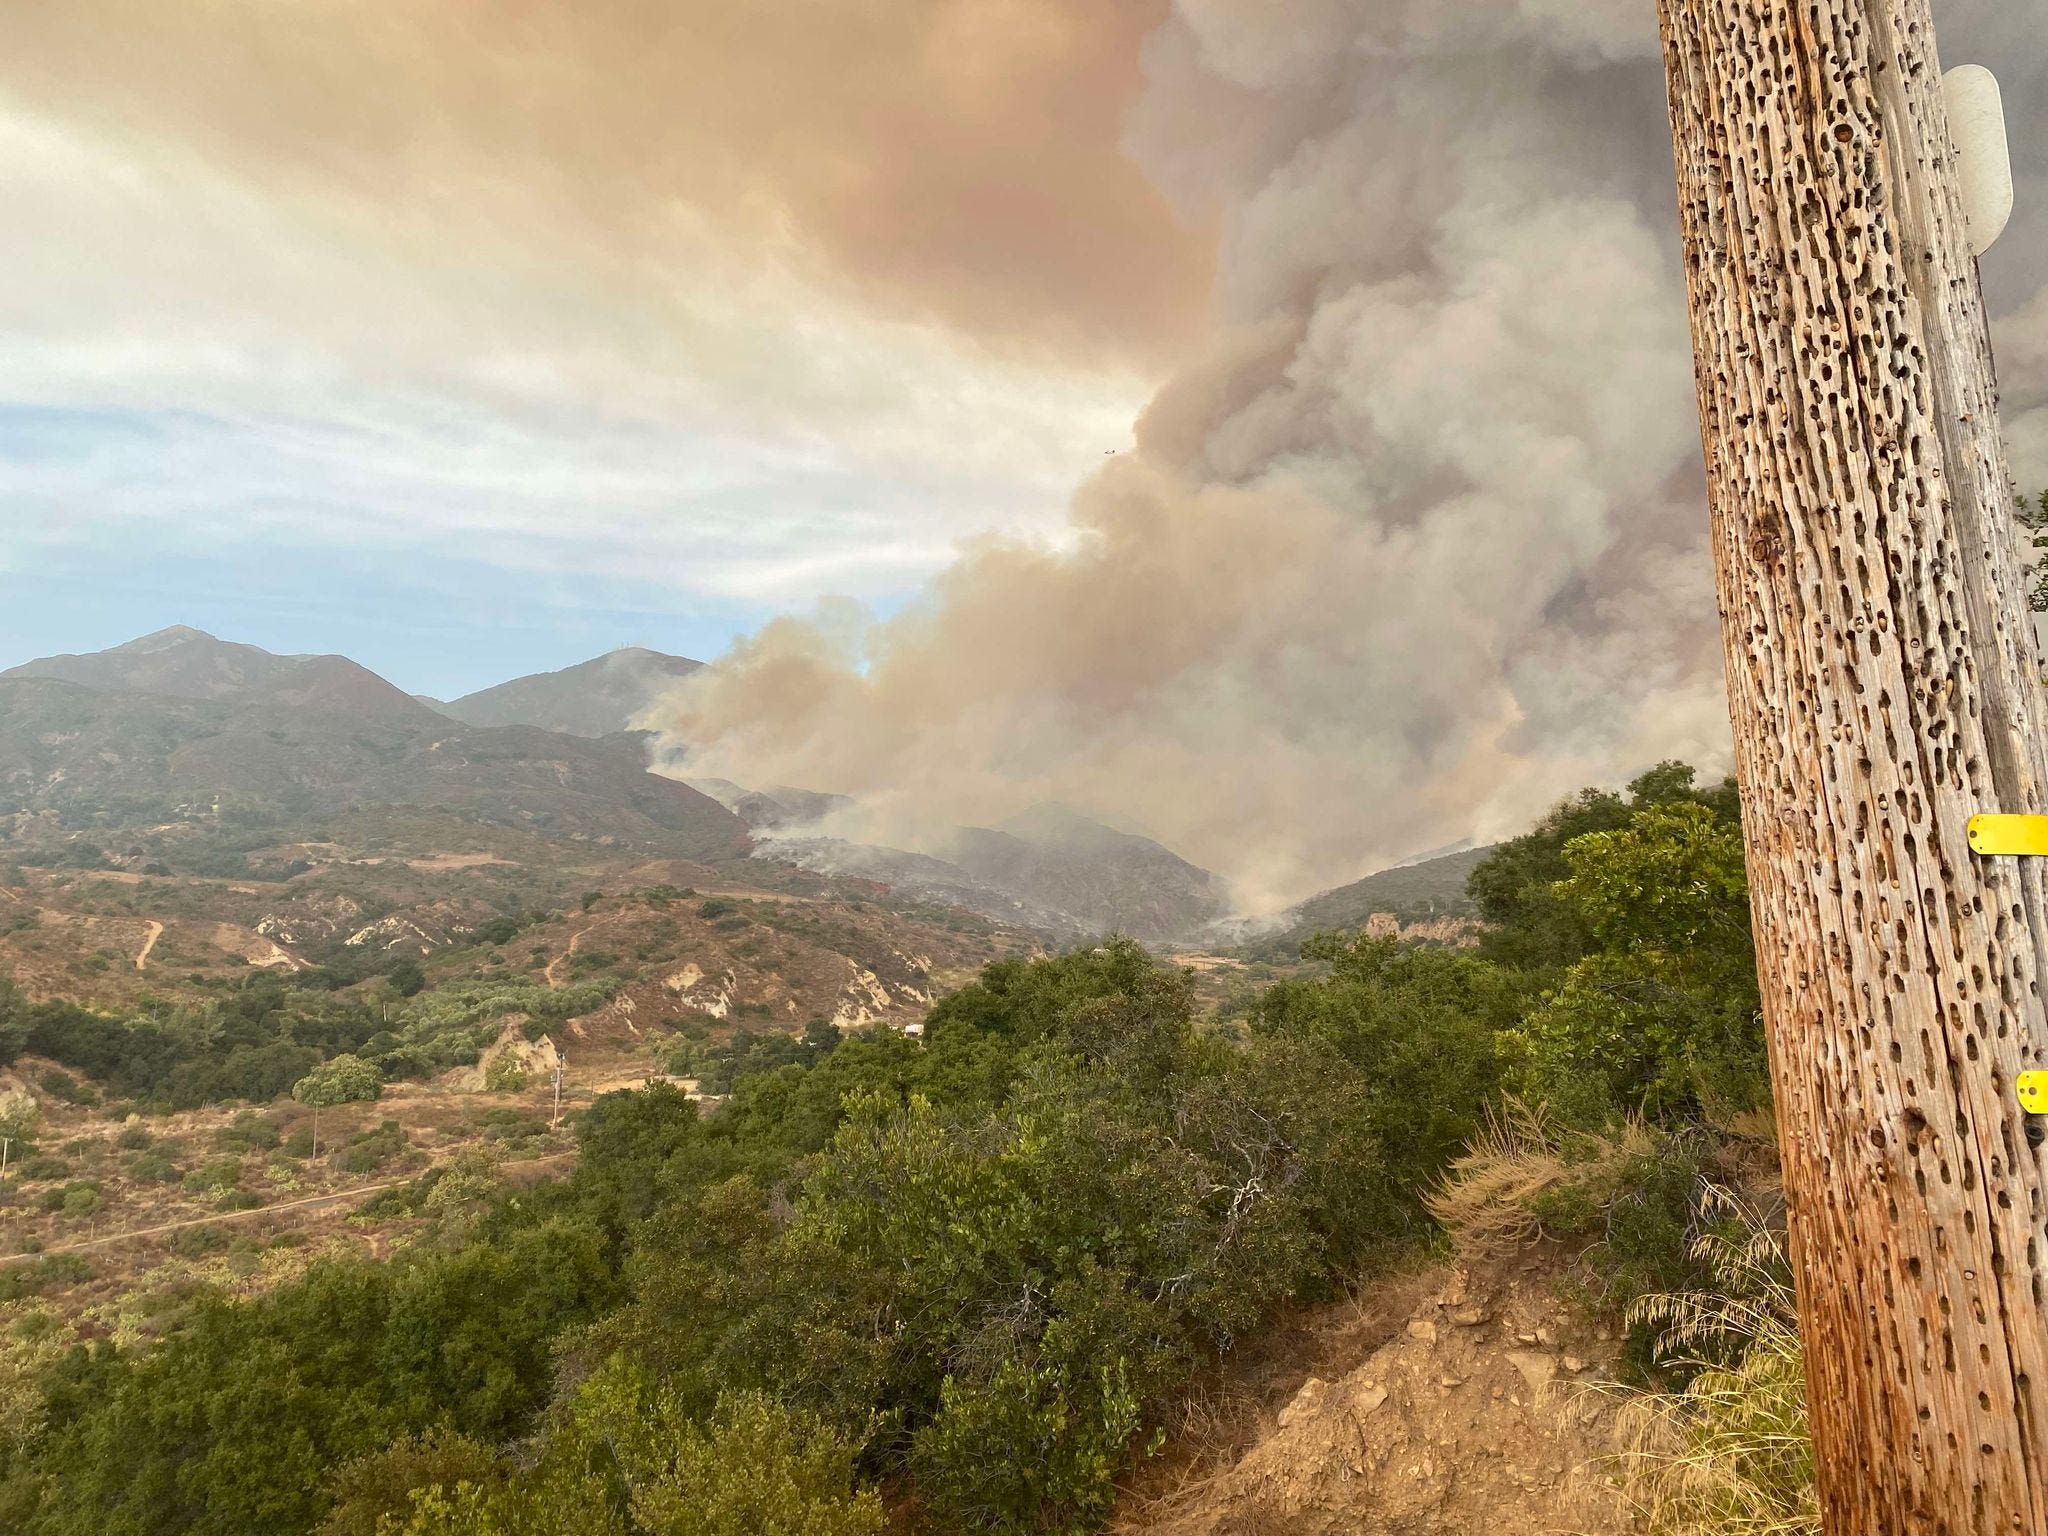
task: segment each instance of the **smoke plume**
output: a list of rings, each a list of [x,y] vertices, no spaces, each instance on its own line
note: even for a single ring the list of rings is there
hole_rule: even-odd
[[[1146,48],[1146,87],[1128,123],[1131,152],[1185,212],[1221,214],[1221,260],[1210,339],[1144,414],[1136,454],[1112,461],[1079,492],[1061,548],[993,542],[967,551],[917,608],[879,624],[838,613],[770,625],[674,699],[662,719],[693,770],[753,782],[800,783],[859,797],[874,835],[911,839],[938,820],[987,821],[1049,797],[1120,816],[1229,877],[1244,908],[1270,907],[1435,845],[1508,833],[1576,785],[1618,779],[1665,756],[1725,763],[1726,725],[1655,23],[1645,0],[1181,0]],[[2006,337],[2022,364],[2015,435],[2039,451],[2048,297]],[[1950,55],[1994,38],[1991,7],[1952,5]],[[2046,49],[2005,27],[2007,91],[2021,96]],[[2027,295],[2028,274],[1993,270],[1994,295]]]
[[[300,415],[373,422],[403,452],[378,528],[452,527],[467,546],[503,545],[525,516],[569,562],[625,528],[699,579],[764,505],[714,494],[739,453],[692,466],[714,519],[654,471],[607,479],[618,444],[770,439],[803,467],[935,462],[908,517],[966,491],[945,526],[1045,526],[980,491],[992,462],[1035,475],[1097,424],[1102,379],[1164,376],[1128,451],[1099,462],[1052,540],[973,543],[913,607],[879,622],[842,603],[761,629],[652,717],[689,773],[857,796],[866,836],[903,843],[1056,799],[1151,833],[1230,879],[1246,909],[1269,907],[1426,848],[1513,831],[1558,795],[1674,755],[1720,764],[1726,736],[1657,41],[1651,0],[842,0],[751,6],[720,0],[207,0],[11,0],[0,8],[0,140],[29,164],[0,317],[15,394],[80,407],[172,403],[239,420],[283,396]],[[2015,470],[2031,490],[2048,482],[2048,38],[2015,0],[1936,0],[1948,59],[1991,63],[2005,83],[2020,187],[2016,221],[1986,262]],[[875,560],[926,570],[930,543],[812,491],[779,500],[774,530],[810,558],[850,527],[875,528]],[[586,449],[539,479],[496,444],[558,431]],[[371,501],[353,462],[325,462],[347,506]],[[109,246],[106,263],[75,260],[81,239]]]
[[[498,262],[552,262],[565,276],[603,265],[605,284],[639,295],[656,320],[661,290],[694,280],[709,258],[788,268],[811,286],[889,317],[933,321],[1018,349],[1109,362],[1156,359],[1185,340],[1211,270],[1207,240],[1173,221],[1161,196],[1116,149],[1120,115],[1137,83],[1138,42],[1165,16],[1167,0],[833,0],[750,5],[721,0],[298,0],[284,7],[266,0],[12,0],[0,9],[0,99],[127,148],[139,165],[178,156],[311,214],[330,244],[371,231],[384,258],[419,278],[451,258],[488,288]]]

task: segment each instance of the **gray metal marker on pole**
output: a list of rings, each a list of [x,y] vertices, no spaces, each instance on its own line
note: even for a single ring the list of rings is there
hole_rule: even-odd
[[[1966,65],[1947,71],[1943,78],[1949,124],[1957,153],[1956,169],[1973,253],[1980,258],[2001,236],[2015,207],[2014,183],[2000,86],[1990,70],[1980,65]]]

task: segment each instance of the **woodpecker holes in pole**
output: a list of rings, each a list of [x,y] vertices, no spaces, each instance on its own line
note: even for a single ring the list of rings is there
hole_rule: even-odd
[[[1956,146],[1958,179],[1974,255],[1981,257],[2002,234],[2014,208],[2014,184],[2000,86],[1991,71],[1981,65],[1966,65],[1946,72],[1943,80],[1951,135]]]

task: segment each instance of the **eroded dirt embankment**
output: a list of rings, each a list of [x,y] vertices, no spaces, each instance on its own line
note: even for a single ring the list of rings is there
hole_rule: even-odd
[[[1639,1527],[1609,1478],[1614,1401],[1597,1388],[1611,1373],[1618,1343],[1558,1300],[1554,1264],[1528,1263],[1490,1273],[1443,1267],[1390,1280],[1361,1293],[1353,1309],[1329,1313],[1316,1329],[1316,1373],[1304,1381],[1273,1370],[1262,1384],[1266,1400],[1247,1413],[1233,1441],[1200,1465],[1186,1467],[1180,1487],[1129,1503],[1118,1530],[1132,1536],[1631,1536]]]

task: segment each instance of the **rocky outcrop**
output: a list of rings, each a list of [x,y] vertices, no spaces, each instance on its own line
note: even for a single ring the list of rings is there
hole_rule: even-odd
[[[1447,947],[1470,947],[1479,944],[1485,926],[1475,918],[1447,917],[1405,922],[1394,913],[1376,912],[1369,916],[1364,930],[1371,937],[1396,937],[1406,942],[1435,944]]]
[[[562,1057],[552,1038],[544,1034],[537,1040],[528,1040],[524,1033],[525,1015],[515,1015],[505,1021],[496,1040],[484,1050],[475,1066],[457,1069],[444,1080],[458,1092],[482,1092],[491,1081],[494,1067],[502,1074],[507,1065],[523,1073],[530,1083],[544,1081],[561,1063]]]

